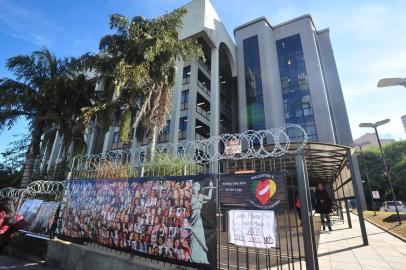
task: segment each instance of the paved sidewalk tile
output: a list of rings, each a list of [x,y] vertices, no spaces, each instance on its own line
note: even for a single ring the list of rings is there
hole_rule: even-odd
[[[359,269],[364,270],[384,270],[388,269],[393,270],[406,270],[406,243],[400,240],[377,227],[367,222],[365,222],[369,241],[369,246],[363,246],[358,216],[351,214],[351,219],[353,228],[348,228],[347,222],[343,223],[337,222],[333,227],[333,232],[323,231],[321,232],[318,245],[319,264],[321,270],[327,269],[338,270],[355,270]]]

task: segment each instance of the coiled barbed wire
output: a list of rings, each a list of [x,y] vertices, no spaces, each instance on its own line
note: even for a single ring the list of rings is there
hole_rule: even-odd
[[[132,151],[113,151],[103,154],[81,155],[76,156],[72,159],[71,166],[71,172],[78,171],[95,171],[102,166],[106,169],[115,169],[130,166],[137,168],[144,166],[155,166],[172,164],[174,158],[178,159],[184,164],[201,164],[223,160],[239,160],[256,158],[279,157],[286,154],[293,154],[303,149],[309,140],[306,132],[301,126],[293,124],[287,124],[277,129],[270,129],[257,131],[249,130],[242,133],[232,134],[224,134],[203,140],[179,142],[174,144],[170,143],[159,144],[154,147],[155,154],[167,154],[158,159],[149,160],[149,154],[151,151],[151,145],[141,146],[136,148]],[[61,194],[65,188],[66,181],[49,181],[39,180],[31,183],[25,188],[6,188],[0,189],[0,198],[12,198],[17,199],[23,196],[48,195],[54,195]],[[232,142],[237,142],[241,147],[241,151],[229,151],[227,147]],[[291,142],[297,143],[295,149],[290,149]]]
[[[178,142],[179,143],[164,143],[155,145],[154,154],[162,154],[162,158],[150,160],[151,145],[140,146],[130,150],[126,150],[112,151],[107,153],[75,156],[72,160],[71,165],[71,172],[86,171],[94,171],[103,166],[104,169],[114,169],[132,166],[138,168],[145,166],[169,165],[175,157],[184,164],[203,164],[223,160],[239,160],[256,158],[279,157],[286,154],[293,154],[302,149],[306,146],[308,139],[307,133],[301,126],[294,124],[287,124],[279,128],[275,128],[257,131],[249,130],[241,133],[231,134],[224,134],[206,139],[202,140]],[[242,152],[232,152],[228,151],[228,145],[234,142],[238,142],[241,146]],[[297,143],[294,149],[290,149],[291,143]]]
[[[20,198],[23,196],[28,197],[28,196],[43,195],[54,195],[61,194],[64,188],[65,182],[63,181],[49,181],[39,180],[31,183],[25,188],[20,188],[18,189],[9,187],[0,189],[0,198],[11,198],[15,199]]]

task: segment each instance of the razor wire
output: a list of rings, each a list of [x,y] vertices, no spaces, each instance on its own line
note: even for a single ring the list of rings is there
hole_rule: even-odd
[[[39,195],[54,195],[61,194],[63,191],[65,183],[64,181],[49,181],[39,180],[31,183],[25,188],[13,188],[9,187],[0,189],[0,198],[10,198],[17,199],[23,197]]]
[[[219,136],[214,136],[204,140],[186,141],[174,143],[161,143],[154,146],[150,145],[140,146],[130,150],[119,150],[98,154],[76,155],[71,162],[71,172],[79,172],[81,171],[94,172],[101,168],[105,170],[112,170],[129,167],[140,168],[148,166],[156,166],[169,165],[176,160],[185,165],[192,164],[206,164],[223,160],[242,160],[260,158],[280,157],[287,154],[293,154],[301,150],[307,145],[308,139],[307,133],[301,126],[294,124],[287,124],[282,127],[256,131],[250,130],[241,133],[231,134],[223,134]],[[241,151],[230,151],[230,145],[236,141],[241,147]],[[151,151],[160,157],[158,158],[151,158]],[[291,143],[295,143],[295,148],[291,149]]]

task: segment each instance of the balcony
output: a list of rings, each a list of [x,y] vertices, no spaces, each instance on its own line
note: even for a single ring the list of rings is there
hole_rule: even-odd
[[[151,143],[152,142],[152,138],[150,137],[146,137],[142,140],[141,145],[147,145]]]
[[[201,88],[210,98],[210,89],[207,88],[203,82],[199,81],[198,80],[197,84],[199,88]]]
[[[163,134],[160,134],[158,138],[158,142],[161,143],[168,142],[169,140],[169,134],[167,133]]]
[[[188,102],[184,102],[186,103],[181,103],[180,106],[180,111],[187,110],[188,108]]]
[[[186,139],[186,130],[179,130],[178,135],[178,139],[181,140]]]
[[[211,70],[211,67],[200,58],[198,60],[199,65],[205,69],[209,74]]]
[[[196,112],[198,113],[208,120],[210,119],[210,112],[205,110],[201,107],[198,104],[196,107]]]
[[[198,140],[204,140],[208,138],[197,133],[195,135],[195,139]]]
[[[190,83],[190,75],[189,77],[183,78],[182,81],[182,85],[185,85]]]

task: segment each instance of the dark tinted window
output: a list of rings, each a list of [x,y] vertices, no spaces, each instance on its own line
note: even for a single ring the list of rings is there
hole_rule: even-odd
[[[306,130],[310,141],[316,141],[318,140],[312,104],[304,58],[300,35],[298,34],[276,41],[280,76],[284,105],[285,117],[286,123],[298,124]],[[288,131],[288,135],[293,138],[301,134],[295,134],[294,128]]]
[[[244,61],[245,79],[246,94],[248,129],[256,130],[260,130],[265,129],[264,106],[263,99],[262,82],[261,73],[260,58],[258,42],[258,36],[257,35],[243,40]]]

